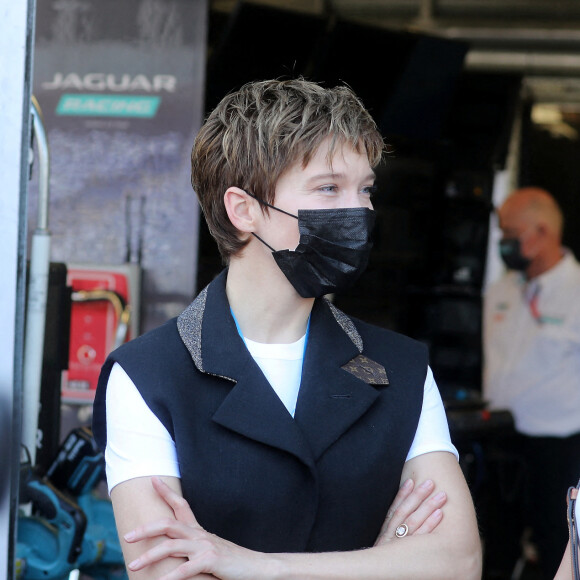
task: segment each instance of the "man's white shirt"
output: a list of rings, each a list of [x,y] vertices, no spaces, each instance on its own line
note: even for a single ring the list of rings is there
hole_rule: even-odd
[[[553,268],[528,282],[519,272],[510,271],[490,287],[485,295],[484,320],[484,396],[492,409],[509,409],[514,416],[516,429],[523,434],[534,436],[567,436],[580,431],[580,265],[568,251]]]

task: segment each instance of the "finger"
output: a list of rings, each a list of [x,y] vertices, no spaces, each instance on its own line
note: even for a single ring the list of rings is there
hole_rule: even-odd
[[[166,536],[172,539],[182,539],[187,538],[194,539],[194,535],[197,531],[203,529],[198,527],[193,527],[170,518],[150,522],[131,531],[124,535],[124,539],[129,543],[134,543],[145,539],[149,539],[160,536]]]
[[[413,491],[401,503],[394,511],[391,517],[387,523],[385,534],[390,538],[395,537],[395,531],[397,527],[403,523],[409,524],[409,517],[422,505],[432,492],[434,488],[434,484],[432,480],[427,480],[420,485],[413,488]],[[424,514],[423,519],[415,523],[422,524],[428,514]],[[416,527],[408,530],[412,533]],[[432,508],[430,513],[437,508]]]
[[[149,549],[127,565],[130,570],[135,571],[141,570],[150,565],[169,557],[182,557],[189,558],[195,556],[194,551],[195,547],[190,541],[183,539],[171,539],[164,541]]]
[[[209,574],[199,572],[200,564],[194,562],[188,561],[169,573],[161,577],[159,580],[216,580],[216,576]]]
[[[443,512],[441,509],[437,509],[431,514],[430,514],[420,527],[412,534],[415,535],[422,535],[427,534],[433,531],[439,524],[443,518]]]
[[[156,491],[172,509],[175,515],[176,519],[189,525],[195,526],[199,526],[199,525],[188,503],[184,498],[173,490],[163,481],[159,477],[155,476],[152,479],[152,484]]]
[[[400,487],[398,492],[388,510],[387,515],[379,533],[379,537],[383,536],[386,533],[388,525],[392,518],[396,510],[401,504],[412,492],[415,485],[413,479],[407,479]]]
[[[410,535],[414,534],[435,511],[441,509],[447,501],[447,495],[443,492],[438,492],[438,493],[426,500],[411,514],[407,518],[405,522],[408,526]]]
[[[407,535],[420,535],[429,533],[435,529],[441,521],[443,516],[442,507],[447,501],[447,496],[444,492],[440,492],[429,498],[423,501],[415,511],[399,523],[399,525],[403,523],[407,526]],[[389,527],[389,531],[382,529],[374,545],[379,545],[391,541],[397,534],[392,532],[392,527]],[[394,518],[403,517],[403,512],[399,510]],[[393,518],[393,522],[399,521]],[[396,530],[398,526],[394,528]]]
[[[161,577],[159,580],[216,580],[216,576],[209,574],[202,573],[198,574],[187,569],[185,570],[181,570],[181,566],[175,570],[168,574]],[[187,563],[182,566],[185,566],[190,563]]]
[[[415,484],[412,479],[408,479],[400,486],[399,490],[392,503],[386,517],[390,519],[395,511],[412,492],[414,488]]]

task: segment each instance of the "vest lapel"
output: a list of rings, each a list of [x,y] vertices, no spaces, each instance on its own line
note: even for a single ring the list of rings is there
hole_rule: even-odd
[[[310,444],[315,460],[368,410],[379,394],[378,390],[341,367],[357,357],[362,352],[362,340],[350,320],[323,300],[316,300],[312,313],[307,348],[303,365],[302,379],[295,417]]]
[[[178,328],[181,338],[188,349],[196,366],[201,372],[225,379],[235,384],[212,417],[215,422],[241,435],[293,454],[311,468],[313,464],[311,451],[299,428],[269,384],[262,372],[249,353],[235,326],[225,291],[226,270],[205,289],[178,319]]]
[[[308,341],[303,366],[301,385],[294,420],[290,415],[249,353],[237,331],[225,292],[227,270],[223,271],[178,318],[178,331],[196,366],[201,372],[225,379],[235,384],[213,416],[213,420],[225,427],[244,436],[293,454],[309,466],[368,410],[379,394],[378,389],[342,368],[363,352],[362,339],[349,318],[324,300],[316,300],[312,311]]]
[[[270,446],[284,450],[294,455],[311,468],[314,464],[311,451],[298,426],[269,384],[260,369],[250,356],[251,362],[238,374],[239,378],[236,384],[213,416],[213,420],[225,427],[242,435]]]

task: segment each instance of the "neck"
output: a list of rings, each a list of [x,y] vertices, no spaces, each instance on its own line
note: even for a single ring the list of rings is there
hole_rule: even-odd
[[[265,343],[291,343],[299,339],[305,334],[308,320],[314,302],[313,298],[301,298],[269,255],[272,264],[261,264],[251,263],[251,268],[245,258],[232,258],[229,265],[226,289],[228,300],[243,335],[253,341]]]
[[[544,253],[537,256],[526,270],[526,275],[528,279],[532,279],[548,271],[561,261],[564,255],[564,251],[560,245],[556,247],[551,248]]]

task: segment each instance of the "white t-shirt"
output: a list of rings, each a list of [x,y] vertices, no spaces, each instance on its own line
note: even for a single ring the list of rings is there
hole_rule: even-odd
[[[135,385],[117,362],[113,367],[109,377],[106,396],[107,421],[106,472],[109,491],[117,484],[136,477],[156,475],[180,477],[180,470],[174,442],[167,430],[146,404]],[[296,406],[300,382],[305,341],[305,337],[292,344],[263,344],[244,339],[247,347],[268,380],[292,416]],[[422,411],[414,440],[406,460],[433,451],[448,451],[458,457],[457,451],[451,442],[443,404],[430,367],[425,381]]]
[[[553,268],[528,282],[519,272],[509,272],[489,288],[485,297],[484,320],[484,350],[485,354],[484,395],[493,409],[508,409],[513,413],[517,431],[532,436],[568,436],[580,431],[580,266],[569,251]]]

